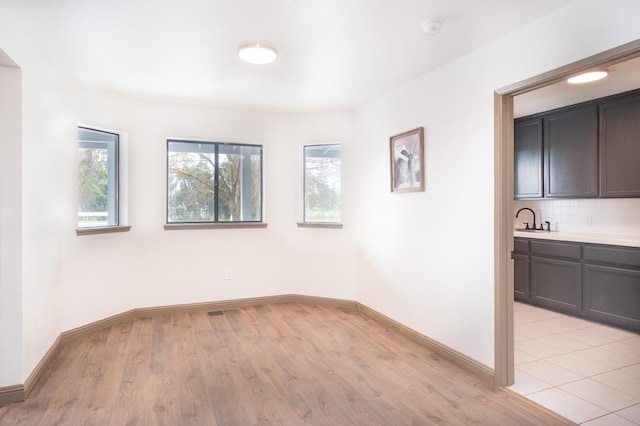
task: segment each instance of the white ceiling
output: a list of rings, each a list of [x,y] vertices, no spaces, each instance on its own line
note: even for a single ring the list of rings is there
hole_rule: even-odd
[[[10,17],[24,25],[26,35],[40,50],[41,55],[63,76],[101,88],[146,97],[193,101],[228,106],[290,110],[315,110],[353,107],[406,83],[500,36],[567,4],[571,0],[184,0],[0,0]],[[253,66],[240,62],[236,56],[237,46],[246,41],[264,41],[276,46],[280,56],[275,63],[264,66]],[[444,21],[443,31],[437,36],[425,35],[420,24],[434,17]]]
[[[586,84],[578,85],[570,84],[565,81],[548,86],[534,91],[519,95],[514,98],[514,117],[521,117],[553,109],[635,89],[640,88],[640,57],[634,59],[604,67],[610,74],[603,80]]]

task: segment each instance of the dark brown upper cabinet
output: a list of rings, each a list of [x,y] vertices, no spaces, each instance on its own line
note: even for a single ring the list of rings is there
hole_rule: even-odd
[[[534,117],[521,120],[516,120],[514,127],[514,195],[516,199],[539,198],[543,197],[543,144],[542,117]]]
[[[564,109],[544,115],[544,196],[550,198],[591,198],[598,197],[598,110],[596,104]]]
[[[600,148],[599,152],[600,168],[600,197],[640,197],[640,91],[636,91],[631,95],[613,98],[609,101],[600,103],[599,118],[599,134]]]
[[[514,123],[514,199],[553,198],[609,198],[640,197],[640,89],[517,119]]]

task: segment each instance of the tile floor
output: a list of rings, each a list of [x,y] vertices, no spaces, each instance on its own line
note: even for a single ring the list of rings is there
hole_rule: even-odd
[[[516,302],[514,306],[515,382],[511,389],[579,424],[591,426],[614,425],[619,426],[640,425],[640,334],[615,328]]]

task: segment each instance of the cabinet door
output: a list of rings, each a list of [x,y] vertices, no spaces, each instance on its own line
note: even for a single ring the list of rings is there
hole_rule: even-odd
[[[542,305],[568,312],[579,313],[582,307],[582,284],[581,263],[572,261],[561,260],[532,256],[531,259],[531,300]]]
[[[640,271],[625,268],[585,264],[584,269],[585,278],[584,313],[591,318],[625,326],[640,330]]]
[[[514,198],[518,199],[531,198],[539,198],[543,197],[543,146],[542,117],[522,119],[514,121]]]
[[[526,254],[513,254],[514,264],[514,298],[517,300],[524,300],[528,301],[530,297],[529,272],[529,256]]]
[[[598,196],[598,150],[597,107],[594,103],[589,105],[564,109],[544,116],[544,187],[545,197],[569,198],[573,197],[588,198]]]
[[[600,196],[605,197],[640,197],[640,93],[633,96],[627,96],[623,98],[600,104],[599,118],[600,154]]]

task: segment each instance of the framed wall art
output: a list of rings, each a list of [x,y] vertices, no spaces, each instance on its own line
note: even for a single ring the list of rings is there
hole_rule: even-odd
[[[424,133],[423,126],[415,129],[390,137],[390,152],[391,192],[422,192],[425,190],[424,177]]]

